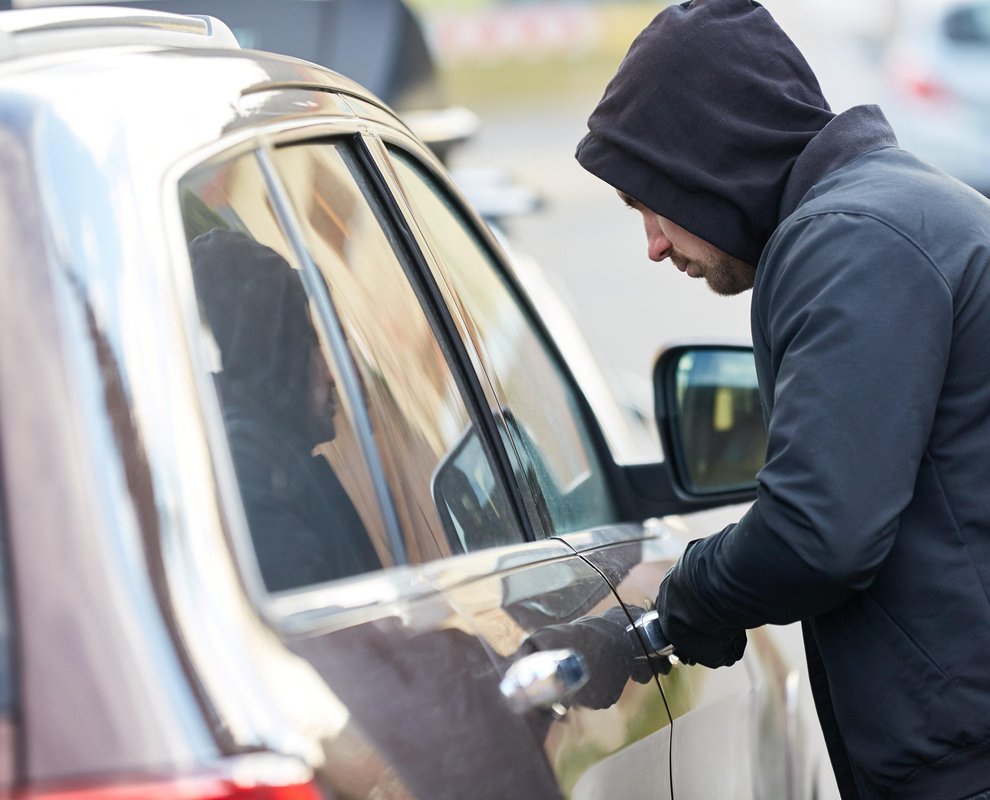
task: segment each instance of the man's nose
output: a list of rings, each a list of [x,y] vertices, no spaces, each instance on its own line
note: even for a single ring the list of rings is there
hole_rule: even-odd
[[[660,262],[668,257],[672,246],[670,242],[657,227],[653,230],[647,230],[648,253],[649,259],[655,262]]]
[[[660,262],[669,256],[672,246],[670,240],[664,235],[659,217],[646,209],[640,209],[647,240],[649,259],[655,262]]]

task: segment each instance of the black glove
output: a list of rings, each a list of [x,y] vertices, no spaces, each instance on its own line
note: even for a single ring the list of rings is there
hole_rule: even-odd
[[[679,561],[661,583],[656,603],[661,629],[666,637],[674,646],[675,654],[680,661],[687,664],[699,664],[711,668],[732,665],[742,657],[747,641],[745,630],[731,628],[719,622],[700,605],[688,586],[682,574],[681,563]]]
[[[525,640],[516,653],[521,657],[536,651],[569,648],[579,653],[585,659],[590,675],[589,681],[567,701],[566,705],[579,705],[594,709],[608,708],[617,701],[630,678],[639,683],[647,683],[653,679],[652,668],[643,656],[642,649],[633,632],[626,632],[630,620],[621,607],[615,606],[597,616],[581,618],[572,622],[548,626],[538,629]]]

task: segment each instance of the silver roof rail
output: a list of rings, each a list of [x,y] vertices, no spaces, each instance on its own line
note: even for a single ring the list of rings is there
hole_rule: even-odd
[[[97,6],[70,5],[59,7],[33,8],[0,12],[0,59],[113,45],[140,44],[188,47],[239,48],[239,44],[227,25],[213,17],[175,14],[129,8]]]

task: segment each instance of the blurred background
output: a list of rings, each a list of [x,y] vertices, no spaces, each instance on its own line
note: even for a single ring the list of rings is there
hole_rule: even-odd
[[[435,57],[445,103],[471,109],[478,117],[478,129],[467,141],[451,150],[447,159],[471,195],[472,173],[489,171],[489,182],[531,191],[540,204],[506,193],[504,214],[493,212],[516,249],[532,258],[576,316],[589,344],[621,398],[648,413],[652,406],[651,371],[656,352],[667,342],[688,337],[716,337],[749,341],[749,292],[735,298],[714,297],[703,283],[689,280],[670,265],[649,262],[638,215],[622,206],[611,189],[581,170],[572,156],[587,118],[636,34],[667,4],[661,2],[493,0],[410,0]],[[990,183],[990,97],[990,3],[933,0],[766,0],[764,4],[805,54],[835,112],[860,103],[880,103],[905,147],[984,190]]]
[[[635,36],[668,3],[638,0],[102,0],[181,13],[205,13],[219,17],[231,27],[242,46],[283,52],[329,66],[360,82],[394,107],[452,169],[456,180],[514,256],[517,273],[535,296],[551,332],[574,321],[554,308],[569,307],[614,396],[639,424],[652,425],[651,365],[664,344],[691,336],[749,341],[749,293],[732,299],[713,296],[703,282],[689,280],[670,265],[649,262],[638,215],[622,206],[611,189],[581,170],[572,156],[588,116]],[[764,4],[806,56],[835,112],[860,103],[880,103],[905,148],[985,193],[990,192],[990,0],[765,0]],[[0,0],[0,9],[81,2],[77,0]],[[629,459],[651,458],[659,452],[656,436],[649,436],[650,449]],[[569,349],[575,338],[570,330],[557,339]],[[584,359],[563,353],[573,365]]]

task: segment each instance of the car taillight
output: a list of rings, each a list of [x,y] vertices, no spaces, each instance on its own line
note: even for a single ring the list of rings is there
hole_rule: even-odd
[[[904,58],[895,61],[890,71],[893,83],[905,94],[915,99],[930,103],[947,103],[953,99],[953,93],[950,87],[941,81],[923,66]]]
[[[233,759],[217,768],[201,773],[146,780],[118,780],[111,777],[105,780],[70,786],[60,785],[30,787],[14,794],[15,800],[333,800],[314,785],[310,771],[296,762],[290,762],[277,756],[260,755]]]
[[[951,99],[952,93],[947,87],[937,81],[922,75],[910,75],[901,80],[903,88],[911,95],[927,102],[944,102]]]

